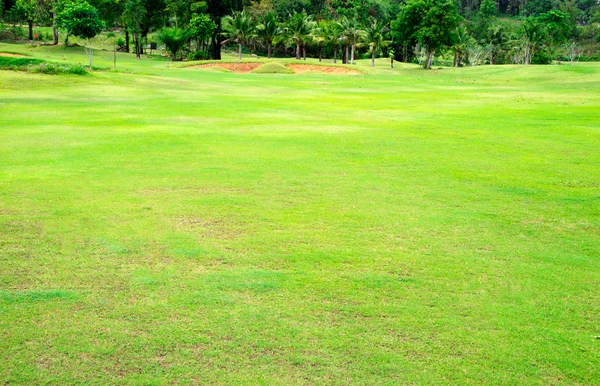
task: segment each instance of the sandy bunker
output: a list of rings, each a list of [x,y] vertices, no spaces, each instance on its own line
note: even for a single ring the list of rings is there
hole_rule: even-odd
[[[287,64],[286,67],[294,71],[295,74],[301,74],[310,72],[314,72],[336,74],[343,74],[360,75],[361,72],[343,67],[326,66],[305,64]],[[236,73],[248,73],[266,63],[208,63],[206,64],[196,65],[188,67],[198,69],[213,67],[218,67],[226,69]]]
[[[3,57],[8,57],[23,58],[27,56],[19,54],[4,52],[0,52],[0,56]]]

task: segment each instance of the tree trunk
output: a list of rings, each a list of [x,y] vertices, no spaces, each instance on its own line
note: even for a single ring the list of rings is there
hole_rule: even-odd
[[[59,41],[58,29],[56,25],[56,14],[54,11],[52,14],[52,19],[53,37],[53,45],[58,45]]]
[[[337,46],[335,46],[333,50],[333,56],[334,64],[337,63]]]
[[[491,49],[490,52],[490,65],[494,65],[494,58],[493,49]]]
[[[307,46],[303,45],[302,49],[303,57],[304,62],[306,59],[306,47]]]
[[[140,60],[140,56],[139,37],[139,12],[136,8],[136,16],[135,21],[136,27],[134,33],[134,37],[136,49],[136,59]]]
[[[212,55],[214,60],[221,60],[221,45],[219,39],[219,33],[221,33],[217,31],[216,30],[211,39],[212,51]]]
[[[67,32],[65,40],[65,47],[66,47],[68,46],[69,32]]]
[[[268,59],[272,58],[271,57],[271,52],[272,46],[271,48],[271,43],[268,43]]]
[[[460,65],[460,54],[457,50],[457,52],[455,52],[454,61],[454,67],[459,67]]]
[[[242,42],[238,43],[238,57],[241,62],[242,58],[242,43],[240,43]]]
[[[351,60],[350,64],[354,65],[354,59],[355,47],[355,43],[352,43],[351,48]]]
[[[319,62],[323,61],[322,60],[322,49],[320,46],[319,51]]]
[[[137,32],[134,32],[134,43],[135,49],[136,59],[141,59],[141,56],[139,50],[139,36]]]
[[[126,51],[128,54],[130,51],[130,41],[129,32],[127,28],[125,30]]]
[[[343,45],[342,48],[342,53],[343,57],[342,58],[342,62],[343,64],[347,64],[348,62],[348,49],[347,45]]]
[[[372,63],[372,67],[375,67],[375,47],[373,47],[372,50],[372,55],[371,59]]]
[[[91,47],[91,43],[90,39],[88,39],[86,48],[85,49],[87,56],[88,54],[89,66],[90,70],[93,70],[92,61],[93,63],[93,48]]]
[[[427,69],[431,69],[432,61],[434,52],[432,51],[427,51],[426,57],[425,68]]]
[[[28,24],[29,36],[29,40],[33,40],[33,20],[27,20]]]
[[[300,60],[300,45],[298,42],[296,45],[296,60]]]

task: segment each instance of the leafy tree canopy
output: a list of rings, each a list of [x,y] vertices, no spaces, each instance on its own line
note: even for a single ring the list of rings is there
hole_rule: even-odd
[[[90,39],[94,37],[100,33],[104,26],[104,23],[101,19],[98,10],[87,2],[84,1],[78,2],[64,4],[63,8],[57,15],[57,24],[66,29],[69,35],[73,35],[81,38]]]
[[[392,27],[395,37],[401,42],[408,45],[414,45],[416,42],[426,49],[428,57],[426,68],[430,67],[431,56],[442,49],[451,46],[453,42],[453,33],[460,24],[461,18],[458,12],[456,4],[453,0],[408,0],[406,4],[401,10],[396,20],[392,23]]]

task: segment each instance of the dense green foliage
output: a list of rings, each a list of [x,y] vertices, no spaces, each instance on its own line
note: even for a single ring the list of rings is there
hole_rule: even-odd
[[[178,28],[164,28],[157,33],[156,38],[164,44],[171,55],[173,60],[178,60],[178,54],[191,36],[191,31]]]
[[[72,35],[86,39],[90,39],[96,36],[102,31],[104,24],[100,17],[96,8],[85,2],[76,2],[72,3],[66,3],[57,15],[57,24],[67,30],[67,40],[69,35]]]
[[[126,33],[123,49],[129,53],[129,41],[132,34],[136,57],[141,59],[149,35],[166,27],[180,28],[191,31],[192,44],[184,47],[183,55],[188,56],[193,52],[209,52],[212,58],[221,59],[221,48],[235,45],[239,55],[245,49],[259,55],[290,55],[300,59],[306,57],[341,57],[344,63],[352,62],[354,57],[386,57],[393,51],[397,60],[420,63],[429,68],[433,62],[450,62],[457,66],[481,64],[517,64],[546,63],[567,56],[572,46],[585,57],[600,55],[600,5],[590,0],[465,0],[421,1],[380,0],[147,0],[89,0],[109,29],[122,28]],[[29,38],[34,40],[33,23],[52,25],[54,13],[65,7],[80,7],[84,0],[17,0],[5,3],[4,18],[14,21],[27,21],[29,28]],[[379,40],[390,43],[382,45],[366,41],[361,31],[368,31],[372,19],[388,32]],[[19,39],[14,34],[4,33],[6,39]],[[231,30],[233,20],[242,24]],[[55,28],[54,43],[59,38]],[[536,37],[532,40],[531,34],[535,29]]]
[[[255,37],[254,27],[252,19],[246,12],[242,11],[243,12],[238,12],[231,16],[225,16],[222,21],[222,27],[224,34],[232,40],[236,41],[238,45],[238,51],[239,59],[242,60],[242,49],[244,44],[248,43],[251,39]]]
[[[199,43],[200,47],[204,48],[207,44],[217,27],[213,20],[206,14],[194,14],[190,20],[189,28],[192,38],[196,39]]]
[[[281,35],[282,31],[279,26],[275,14],[272,12],[266,12],[261,18],[256,26],[256,35],[267,48],[267,58],[271,58],[272,46],[275,43],[278,36]]]
[[[432,60],[433,56],[436,52],[452,45],[453,33],[458,27],[460,22],[460,18],[454,0],[408,0],[405,7],[404,6],[396,21],[392,23],[392,28],[400,44],[413,47],[416,43],[422,46],[426,52],[426,59],[424,63],[424,68],[431,68]]]
[[[284,26],[284,38],[289,43],[295,47],[296,60],[300,60],[303,52],[305,59],[306,45],[311,38],[311,34],[316,24],[312,17],[303,11],[304,12],[294,12],[288,19]]]

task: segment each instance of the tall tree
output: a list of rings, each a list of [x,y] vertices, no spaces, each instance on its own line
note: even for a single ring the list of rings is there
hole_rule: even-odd
[[[243,6],[243,0],[205,0],[207,7],[207,12],[212,18],[217,27],[213,33],[211,38],[212,56],[215,60],[221,60],[221,51],[223,35],[221,25],[221,19],[225,16],[237,11],[241,11]]]
[[[256,35],[252,17],[244,11],[235,13],[233,16],[225,16],[222,21],[222,28],[225,35],[230,39],[237,41],[238,45],[238,55],[240,61],[242,58],[242,49],[243,45],[249,42]]]
[[[334,63],[337,63],[337,55],[340,44],[343,38],[343,27],[341,23],[337,21],[332,21],[329,25],[327,29],[329,38],[333,49],[333,55]]]
[[[86,47],[86,52],[88,56],[90,70],[92,69],[93,49],[90,44],[90,40],[100,33],[104,25],[96,8],[84,1],[66,4],[59,14],[57,14],[57,23],[67,30],[67,36],[72,35],[82,38],[87,39],[88,43]]]
[[[521,28],[521,38],[525,49],[524,58],[524,64],[528,65],[531,64],[532,59],[536,52],[543,42],[543,40],[545,37],[545,31],[542,24],[533,18],[528,18],[523,24]]]
[[[273,12],[268,11],[262,16],[262,20],[256,27],[257,35],[267,47],[267,55],[269,59],[271,58],[272,48],[273,43],[277,37],[281,32],[276,18]]]
[[[288,39],[291,43],[295,45],[296,59],[299,60],[301,53],[301,48],[303,48],[310,36],[312,30],[314,26],[314,22],[311,16],[308,15],[304,12],[291,14],[285,28],[285,32]]]
[[[367,36],[367,32],[359,27],[357,21],[355,20],[346,19],[345,27],[343,33],[345,37],[346,41],[350,46],[351,52],[350,60],[350,64],[354,64],[355,50],[358,44],[360,44]]]
[[[71,35],[87,39],[91,39],[101,32],[104,25],[96,8],[83,0],[78,2],[66,2],[62,4],[60,10],[57,14],[56,19],[56,24],[66,30],[66,37],[65,44],[69,43],[67,38]]]
[[[422,65],[427,69],[431,68],[433,55],[437,52],[451,45],[453,33],[460,24],[461,18],[458,13],[456,3],[452,0],[408,0],[395,21],[391,24],[399,43],[419,44],[426,49],[426,59]]]
[[[389,44],[385,37],[388,30],[388,27],[374,18],[369,18],[367,27],[365,31],[366,31],[365,39],[369,46],[371,50],[371,62],[373,68],[375,65],[375,58],[377,50]]]
[[[572,34],[572,27],[569,21],[570,15],[559,10],[552,10],[543,14],[538,17],[538,22],[543,25],[547,33],[548,43],[550,50],[554,53],[557,47],[565,42]]]
[[[194,14],[191,19],[189,24],[189,28],[192,36],[198,43],[199,49],[204,49],[206,43],[210,38],[217,27],[210,17],[210,16],[204,13]]]
[[[25,16],[28,26],[28,34],[29,40],[33,40],[34,36],[33,35],[33,25],[39,15],[39,10],[36,6],[37,4],[37,0],[17,0],[15,6],[17,7],[21,14]]]
[[[134,40],[136,57],[138,60],[141,59],[142,49],[140,39],[140,34],[141,30],[142,20],[145,16],[147,12],[144,0],[122,0],[123,6],[123,18],[125,22],[128,27],[133,29],[134,35]]]
[[[319,20],[315,25],[311,33],[311,38],[312,42],[316,43],[318,50],[319,62],[323,61],[322,60],[322,53],[323,49],[330,41],[329,30],[328,30],[330,22],[326,20]]]
[[[499,51],[504,47],[507,42],[507,35],[504,28],[502,24],[497,24],[492,26],[488,29],[487,40],[488,45],[489,49],[490,61],[490,65],[494,65]]]
[[[473,39],[468,33],[467,29],[463,26],[458,26],[453,35],[452,44],[450,48],[454,54],[454,67],[460,67],[461,65],[463,56],[466,54],[469,47],[473,41]]]

